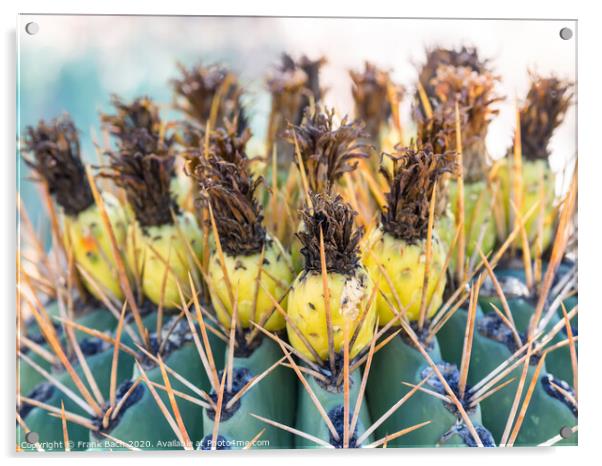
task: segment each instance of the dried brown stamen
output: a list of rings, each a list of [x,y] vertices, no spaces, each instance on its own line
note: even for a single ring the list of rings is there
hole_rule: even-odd
[[[391,155],[385,154],[393,160],[393,169],[392,173],[383,168],[381,170],[389,185],[390,189],[386,196],[387,206],[381,217],[382,224],[384,231],[399,239],[411,244],[426,238],[427,234],[429,214],[429,204],[436,184],[441,174],[454,172],[456,168],[456,157],[454,152],[434,153],[429,145],[419,150],[397,146],[395,153]]]
[[[352,93],[355,103],[356,116],[360,119],[365,122],[367,131],[372,141],[377,142],[379,138],[379,133],[382,127],[391,116],[392,112],[390,95],[391,91],[395,94],[395,99],[398,103],[406,92],[403,86],[396,85],[392,82],[389,72],[378,68],[370,62],[366,62],[364,72],[350,71],[350,76],[353,82]]]
[[[480,74],[468,67],[439,66],[435,78],[431,81],[437,101],[436,105],[441,105],[454,108],[457,103],[462,112],[466,113],[465,119],[461,117],[461,132],[463,151],[464,176],[467,181],[474,181],[482,179],[486,174],[489,163],[489,159],[485,143],[489,125],[493,118],[499,112],[492,105],[504,99],[495,94],[495,87],[500,78],[487,71]]]
[[[369,146],[364,138],[366,134],[358,121],[349,123],[346,116],[337,128],[334,127],[334,109],[323,111],[317,110],[312,113],[307,111],[302,124],[298,126],[292,126],[285,134],[285,138],[292,144],[297,144],[307,177],[309,187],[312,192],[330,192],[335,183],[344,173],[352,171],[357,167],[358,159],[369,157]]]
[[[225,119],[232,121],[236,119],[238,123],[238,132],[243,131],[247,126],[247,122],[241,102],[242,90],[235,75],[223,65],[213,64],[205,66],[200,64],[189,69],[180,63],[178,67],[181,73],[181,78],[172,80],[172,85],[176,94],[176,108],[182,111],[204,128],[214,112],[215,119],[214,124],[219,127]],[[217,109],[212,107],[217,104]]]
[[[312,209],[307,207],[301,211],[305,229],[296,234],[302,244],[301,252],[305,259],[305,271],[321,272],[320,238],[323,234],[323,239],[327,271],[336,273],[347,274],[353,273],[359,265],[359,243],[363,233],[363,228],[354,228],[354,219],[356,212],[339,196],[334,196],[328,193],[311,193]]]
[[[36,127],[27,127],[25,136],[22,142],[24,151],[30,153],[33,157],[32,159],[24,158],[27,165],[34,171],[36,176],[47,184],[50,193],[68,216],[75,216],[92,205],[94,201],[91,190],[86,178],[84,166],[81,159],[80,144],[77,130],[69,115],[65,115],[48,122],[40,121]]]
[[[261,207],[255,198],[255,192],[262,182],[262,178],[254,179],[248,172],[248,160],[243,160],[237,164],[229,162],[215,155],[211,155],[207,158],[198,158],[194,165],[189,165],[190,174],[197,181],[202,192],[201,201],[210,203],[222,246],[227,253],[232,256],[256,254],[260,252],[266,241],[266,233],[262,224],[263,216]]]
[[[534,72],[530,72],[531,85],[524,103],[520,109],[520,122],[522,150],[523,156],[531,160],[543,159],[547,160],[550,154],[549,143],[555,130],[563,121],[572,99],[574,84],[568,81],[552,76],[545,78],[538,75]]]

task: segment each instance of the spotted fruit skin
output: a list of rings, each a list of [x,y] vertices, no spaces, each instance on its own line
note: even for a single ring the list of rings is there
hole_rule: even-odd
[[[366,251],[364,255],[364,263],[378,289],[376,304],[380,324],[384,325],[397,317],[391,305],[398,309],[400,303],[406,310],[406,316],[411,321],[419,320],[426,259],[426,240],[419,241],[415,244],[409,244],[402,240],[397,239],[379,228],[374,230],[368,240]],[[426,293],[427,317],[431,317],[441,305],[446,281],[443,269],[446,253],[444,246],[436,234],[432,236],[432,253]],[[399,320],[393,325],[400,325]],[[389,280],[393,287],[389,286]]]
[[[353,274],[327,273],[327,279],[334,348],[336,353],[343,351],[345,329],[347,325],[349,340],[354,335],[363,315],[365,316],[354,343],[350,350],[350,358],[356,357],[360,351],[368,346],[373,338],[376,315],[375,299],[373,297],[374,285],[367,272],[363,267],[358,267]],[[288,299],[288,316],[296,328],[287,323],[287,329],[289,340],[294,347],[310,360],[319,362],[299,336],[296,329],[302,334],[322,361],[328,360],[329,354],[327,324],[327,312],[325,304],[322,273],[318,272],[302,272],[296,278]]]
[[[192,214],[186,212],[179,214],[176,218],[177,226],[172,224],[142,228],[137,224],[131,225],[128,237],[128,264],[131,270],[137,270],[137,275],[140,279],[144,295],[154,303],[158,305],[162,302],[164,306],[169,307],[181,306],[181,300],[178,288],[178,283],[186,299],[192,295],[189,284],[189,275],[196,267],[191,252],[199,258],[201,254],[202,234],[197,222]],[[165,279],[165,287],[163,292],[163,283]]]
[[[227,281],[225,277],[219,254],[214,250],[211,255],[208,271],[211,299],[219,320],[226,328],[230,328],[233,309],[231,294],[237,303],[237,320],[244,329],[252,326],[251,322],[261,323],[267,318],[263,326],[266,330],[274,331],[283,329],[285,325],[285,320],[281,313],[275,307],[271,298],[278,300],[285,311],[287,307],[287,297],[280,301],[287,291],[293,279],[290,258],[276,239],[268,238],[266,242],[261,275],[258,284],[257,279],[260,269],[261,253],[244,256],[230,256],[224,252],[225,265]]]
[[[123,300],[123,294],[120,285],[109,233],[105,228],[97,205],[93,204],[75,217],[65,215],[63,219],[66,235],[65,240],[70,243],[73,253],[74,261],[92,277],[94,284],[83,278],[83,283],[92,295],[100,300],[102,294],[109,294],[119,300]],[[124,244],[127,230],[125,212],[116,198],[107,192],[102,195],[106,210],[117,244]],[[103,292],[99,293],[98,288]]]

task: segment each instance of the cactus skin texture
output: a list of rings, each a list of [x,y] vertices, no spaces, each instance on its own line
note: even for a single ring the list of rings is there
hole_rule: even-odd
[[[144,387],[144,391],[141,397],[121,414],[117,422],[109,428],[108,434],[133,446],[146,450],[178,450],[183,447],[177,442],[177,437],[167,421],[145,383],[141,382]],[[175,349],[167,356],[163,356],[165,365],[199,388],[209,391],[209,381],[195,345],[192,341],[186,341],[179,348]],[[203,438],[202,412],[201,407],[186,400],[176,397],[177,404],[188,434],[193,444]],[[223,368],[223,343],[209,332],[210,344],[216,357],[216,367]],[[154,364],[150,367],[145,369],[148,379],[164,386],[164,381],[159,367]],[[173,390],[183,392],[194,396],[186,386],[172,376],[168,374]],[[98,443],[99,448],[112,443],[91,431],[90,440]],[[167,393],[163,390],[154,388],[166,407],[171,410]],[[133,372],[129,371],[133,381],[140,375],[138,367]]]
[[[225,277],[218,253],[212,253],[209,265],[210,291],[213,305],[220,321],[226,328],[230,328],[232,310],[229,286],[231,286],[237,300],[237,319],[243,328],[249,328],[252,322],[261,323],[264,316],[273,313],[264,326],[268,330],[274,331],[283,329],[285,325],[284,317],[279,312],[275,311],[272,299],[279,300],[285,295],[288,286],[293,278],[288,258],[282,247],[276,239],[270,239],[265,242],[266,246],[262,265],[260,253],[245,255],[232,256],[224,252],[228,282]],[[280,304],[286,310],[287,297]],[[262,271],[258,282],[260,267]]]
[[[529,296],[513,296],[508,292],[504,292],[518,332],[527,332],[531,318],[535,312],[536,298]],[[561,380],[572,382],[573,375],[570,352],[570,348],[568,345],[550,352],[546,358],[546,365],[550,373]],[[506,280],[514,281],[514,289],[526,289],[524,269],[505,268],[496,271],[497,278],[502,283]],[[482,289],[479,298],[479,302],[485,312],[493,312],[492,304],[502,309],[501,302],[493,290],[486,293]],[[558,313],[552,316],[545,330],[550,331],[559,321],[564,320],[562,309],[559,309]],[[567,312],[577,305],[578,300],[576,295],[565,300],[564,304]],[[563,326],[563,330],[555,335],[550,344],[559,343],[567,338],[566,330]],[[570,322],[574,335],[577,335],[577,315]],[[570,264],[560,264],[559,272],[560,276],[564,268],[570,267]],[[543,274],[547,268],[547,262],[543,266]],[[574,343],[578,350],[578,342]]]
[[[383,293],[377,293],[376,304],[380,324],[385,325],[396,317],[391,308],[391,303],[397,307],[397,297],[405,309],[408,320],[413,321],[418,320],[420,311],[426,258],[426,240],[422,240],[415,244],[410,244],[394,238],[380,229],[375,229],[371,235],[367,245],[367,251],[364,257],[364,263],[372,279]],[[443,269],[446,253],[442,243],[437,237],[433,235],[432,244],[432,256],[426,294],[426,304],[430,303],[426,316],[431,317],[441,306],[443,293],[446,282]],[[386,277],[392,281],[396,292],[392,292]],[[386,276],[381,270],[380,265],[386,270]]]
[[[371,416],[377,420],[412,388],[401,384],[402,381],[414,384],[420,383],[424,377],[422,372],[429,367],[421,353],[398,336],[375,354],[367,387],[367,394]],[[427,393],[418,391],[376,430],[375,437],[380,438],[406,427],[430,420],[430,424],[400,437],[390,442],[389,447],[421,447],[427,445],[435,445],[456,421],[456,416],[438,399]],[[432,347],[427,350],[435,363],[441,360],[438,344],[434,338]],[[434,374],[431,379],[436,378]]]
[[[343,430],[339,428],[337,420],[343,420],[343,384],[339,387],[325,387],[313,377],[307,377],[307,381],[334,425],[340,438],[338,443],[333,439],[329,430],[322,417],[317,410],[308,393],[303,387],[299,387],[298,394],[296,428],[319,438],[340,448],[343,441]],[[371,424],[371,418],[366,400],[363,399],[355,431],[350,437],[350,447],[355,447],[354,442]],[[358,397],[359,388],[361,383],[361,371],[354,371],[350,376],[349,401],[350,399],[349,418],[351,422]],[[324,448],[302,437],[296,436],[295,441],[295,448]],[[363,443],[368,444],[374,440],[371,434]]]
[[[290,433],[267,424],[256,418],[252,417],[250,413],[288,425],[293,425],[295,420],[296,376],[291,370],[284,367],[278,367],[253,387],[235,404],[230,411],[222,410],[218,431],[222,441],[217,442],[216,449],[240,449],[265,427],[265,431],[260,439],[263,443],[257,444],[252,448],[282,449],[293,448],[293,439]],[[282,352],[278,345],[264,337],[259,346],[247,357],[234,357],[233,374],[233,393],[241,388],[253,377],[260,375],[282,357]],[[201,448],[210,449],[214,424],[215,412],[203,411],[203,423],[206,439]],[[232,396],[225,392],[223,408]],[[217,395],[213,390],[210,395],[217,401]],[[222,374],[218,374],[221,380]]]
[[[354,358],[362,349],[368,346],[373,336],[376,315],[375,310],[375,300],[370,300],[374,285],[363,267],[358,267],[351,275],[329,272],[327,277],[330,301],[331,320],[333,331],[334,349],[336,353],[341,352],[343,348],[344,325],[349,325],[349,335],[352,335],[364,311],[366,315],[354,344],[350,349],[350,358]],[[325,303],[323,296],[323,283],[321,274],[314,272],[302,272],[295,281],[288,298],[288,314],[299,330],[307,339],[323,361],[328,359],[328,342],[327,333],[323,330],[327,327]],[[314,357],[293,329],[289,327],[288,332],[289,339],[292,345],[305,356],[314,361]],[[365,305],[370,307],[365,311]]]
[[[118,323],[116,318],[105,307],[95,307],[92,305],[86,307],[81,315],[75,319],[75,322],[83,326],[95,329],[102,332],[114,330]],[[20,393],[25,395],[31,392],[38,384],[47,381],[42,375],[21,359],[17,359],[18,369]],[[29,339],[39,343],[45,349],[49,351],[51,350],[39,330],[37,323],[33,322],[27,324],[28,331],[27,335]],[[44,369],[50,372],[51,367],[50,363],[45,359],[36,353],[23,348],[28,357],[35,363]],[[49,316],[59,316],[60,314],[58,301],[53,300],[45,305],[45,309]],[[89,337],[89,335],[79,330],[74,329],[75,338],[79,341]],[[55,329],[64,342],[66,338],[62,334],[62,327],[55,325]]]
[[[544,390],[541,380],[548,372],[544,362],[521,428],[515,444],[525,446],[535,446],[557,435],[563,426],[573,427],[577,421],[575,416],[566,404],[550,395]],[[483,330],[486,321],[489,317],[478,311],[467,384],[472,385],[477,383],[513,354],[515,349],[510,349],[508,345],[488,337]],[[481,402],[483,424],[491,433],[498,444],[501,439],[521,375],[523,365],[521,364],[505,378],[515,377],[515,380]],[[445,357],[452,361],[462,355],[462,336],[466,325],[467,311],[459,309],[438,334],[442,348],[446,348]],[[532,379],[537,361],[533,360],[529,366],[525,387],[529,385]],[[577,441],[577,434],[570,438],[562,440],[559,444],[575,445]],[[521,399],[522,404],[527,389],[524,387]],[[455,346],[455,350],[449,350]]]
[[[202,243],[201,232],[196,220],[191,213],[186,212],[176,216],[177,226],[169,224],[157,226],[150,226],[142,229],[136,224],[131,225],[132,232],[128,237],[128,264],[131,270],[137,270],[141,277],[143,293],[157,306],[161,302],[164,276],[169,265],[163,298],[163,302],[166,307],[175,307],[181,305],[181,300],[177,285],[179,283],[185,296],[190,296],[188,276],[193,264],[193,260],[190,256],[189,245],[195,255],[200,256]],[[183,241],[189,241],[188,247]]]
[[[26,415],[24,420],[30,430],[39,433],[39,442],[63,442],[62,419],[50,416],[43,408],[34,408]],[[102,352],[86,357],[86,361],[94,378],[97,382],[100,391],[104,396],[108,396],[113,355],[112,346]],[[44,402],[60,409],[62,399],[66,411],[86,417],[86,412],[68,397],[61,392],[58,388],[54,387],[52,396]],[[74,441],[72,451],[80,451],[87,448],[79,442],[86,442],[89,437],[89,429],[67,421],[70,442]],[[119,356],[117,378],[118,384],[130,376],[133,365],[133,358],[128,354],[120,352]],[[79,393],[69,374],[65,371],[55,375],[60,382],[76,393]],[[17,430],[17,443],[24,442],[24,434],[18,425]],[[74,367],[81,380],[86,381],[82,368],[78,365]],[[34,450],[33,446],[27,446],[23,443],[24,449]],[[88,340],[94,344],[101,344],[96,340]],[[63,446],[59,451],[63,451]]]

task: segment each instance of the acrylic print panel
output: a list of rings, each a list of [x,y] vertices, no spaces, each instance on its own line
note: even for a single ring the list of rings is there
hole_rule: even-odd
[[[577,301],[575,21],[402,19],[84,16],[21,15],[18,26],[19,233],[17,450],[31,451],[528,446],[577,444]]]

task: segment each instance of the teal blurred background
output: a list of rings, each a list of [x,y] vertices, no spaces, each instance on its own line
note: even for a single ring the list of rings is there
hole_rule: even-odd
[[[314,59],[323,54],[328,60],[321,77],[324,86],[328,88],[324,103],[336,106],[340,114],[353,113],[349,69],[362,67],[365,59],[391,70],[393,77],[411,92],[416,78],[416,67],[423,63],[425,46],[455,47],[465,44],[478,46],[482,56],[492,58],[495,69],[503,78],[499,92],[508,97],[500,107],[500,117],[491,125],[487,143],[494,158],[503,155],[510,144],[513,130],[515,99],[525,94],[528,87],[528,67],[543,73],[553,72],[564,78],[575,79],[575,41],[562,41],[557,33],[563,26],[576,27],[572,22],[544,21],[291,18],[94,16],[21,15],[17,26],[18,54],[18,104],[17,137],[28,126],[69,111],[80,131],[83,151],[89,162],[97,161],[93,140],[101,138],[98,111],[109,111],[110,94],[115,93],[128,99],[147,94],[161,104],[163,118],[168,119],[180,117],[170,107],[172,96],[169,80],[177,76],[176,65],[178,61],[190,66],[199,62],[223,62],[237,72],[246,91],[245,101],[255,139],[253,147],[260,147],[266,130],[270,99],[265,87],[265,77],[285,50],[296,57],[303,53]],[[559,171],[576,153],[575,113],[573,108],[552,142],[554,168]],[[17,173],[20,193],[35,224],[42,227],[43,217],[36,186],[28,180],[27,170],[19,160]],[[30,21],[38,22],[40,29],[36,35],[28,36],[23,27]],[[401,114],[407,119],[409,112],[409,98],[402,103]]]

